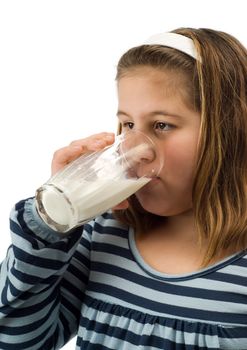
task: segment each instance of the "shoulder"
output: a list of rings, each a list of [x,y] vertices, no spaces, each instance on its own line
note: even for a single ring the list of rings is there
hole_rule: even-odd
[[[84,231],[88,235],[90,235],[91,240],[94,241],[105,241],[109,236],[113,237],[114,236],[121,237],[126,239],[128,237],[129,227],[126,225],[120,222],[115,218],[113,213],[111,212],[113,211],[109,211],[97,217],[93,220],[84,225]]]
[[[112,234],[121,235],[126,233],[126,231],[128,232],[129,227],[126,225],[117,220],[112,212],[113,211],[108,211],[103,214],[95,218],[92,222],[88,223],[88,224],[91,228],[91,233],[95,232],[101,234]],[[86,227],[88,225],[85,225],[85,229]]]

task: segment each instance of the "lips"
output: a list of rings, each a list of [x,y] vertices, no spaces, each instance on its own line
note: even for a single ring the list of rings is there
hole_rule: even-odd
[[[159,178],[161,177],[154,176],[152,177],[150,177],[150,181],[142,188],[147,189],[151,188],[157,184],[159,184],[161,179]]]
[[[160,179],[160,178],[157,174],[152,171],[152,174],[148,175],[146,174],[141,176],[144,176],[151,179],[151,180]]]

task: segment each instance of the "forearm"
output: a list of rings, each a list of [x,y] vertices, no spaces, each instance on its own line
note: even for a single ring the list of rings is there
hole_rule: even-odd
[[[71,278],[66,276],[69,265],[81,238],[81,230],[79,229],[69,236],[63,239],[49,229],[42,223],[33,209],[31,201],[25,202],[20,202],[12,213],[11,224],[12,245],[9,249],[7,256],[1,266],[0,293],[0,348],[10,350],[13,343],[13,349],[59,349],[75,331],[79,311],[78,300],[76,305],[72,305],[69,312],[70,302],[65,296],[71,295],[69,289],[73,288]],[[81,287],[85,283],[82,278]]]

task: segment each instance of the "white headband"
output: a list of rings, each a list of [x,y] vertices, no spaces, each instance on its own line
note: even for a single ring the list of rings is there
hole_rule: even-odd
[[[166,46],[172,48],[174,48],[185,53],[198,60],[201,62],[201,60],[197,53],[194,45],[193,40],[185,36],[179,34],[166,32],[168,33],[162,33],[151,36],[148,40],[143,43],[146,45],[159,45]]]

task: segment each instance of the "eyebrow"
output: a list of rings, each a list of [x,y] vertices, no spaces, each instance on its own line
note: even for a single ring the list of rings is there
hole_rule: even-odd
[[[158,111],[153,111],[147,114],[147,117],[154,117],[158,115],[167,116],[165,117],[169,116],[174,117],[181,118],[181,115],[176,114],[172,113],[167,112],[169,111],[160,110],[156,110]],[[118,118],[121,114],[122,115],[126,116],[130,118],[132,117],[127,113],[121,110],[118,110],[116,115],[117,115]]]

